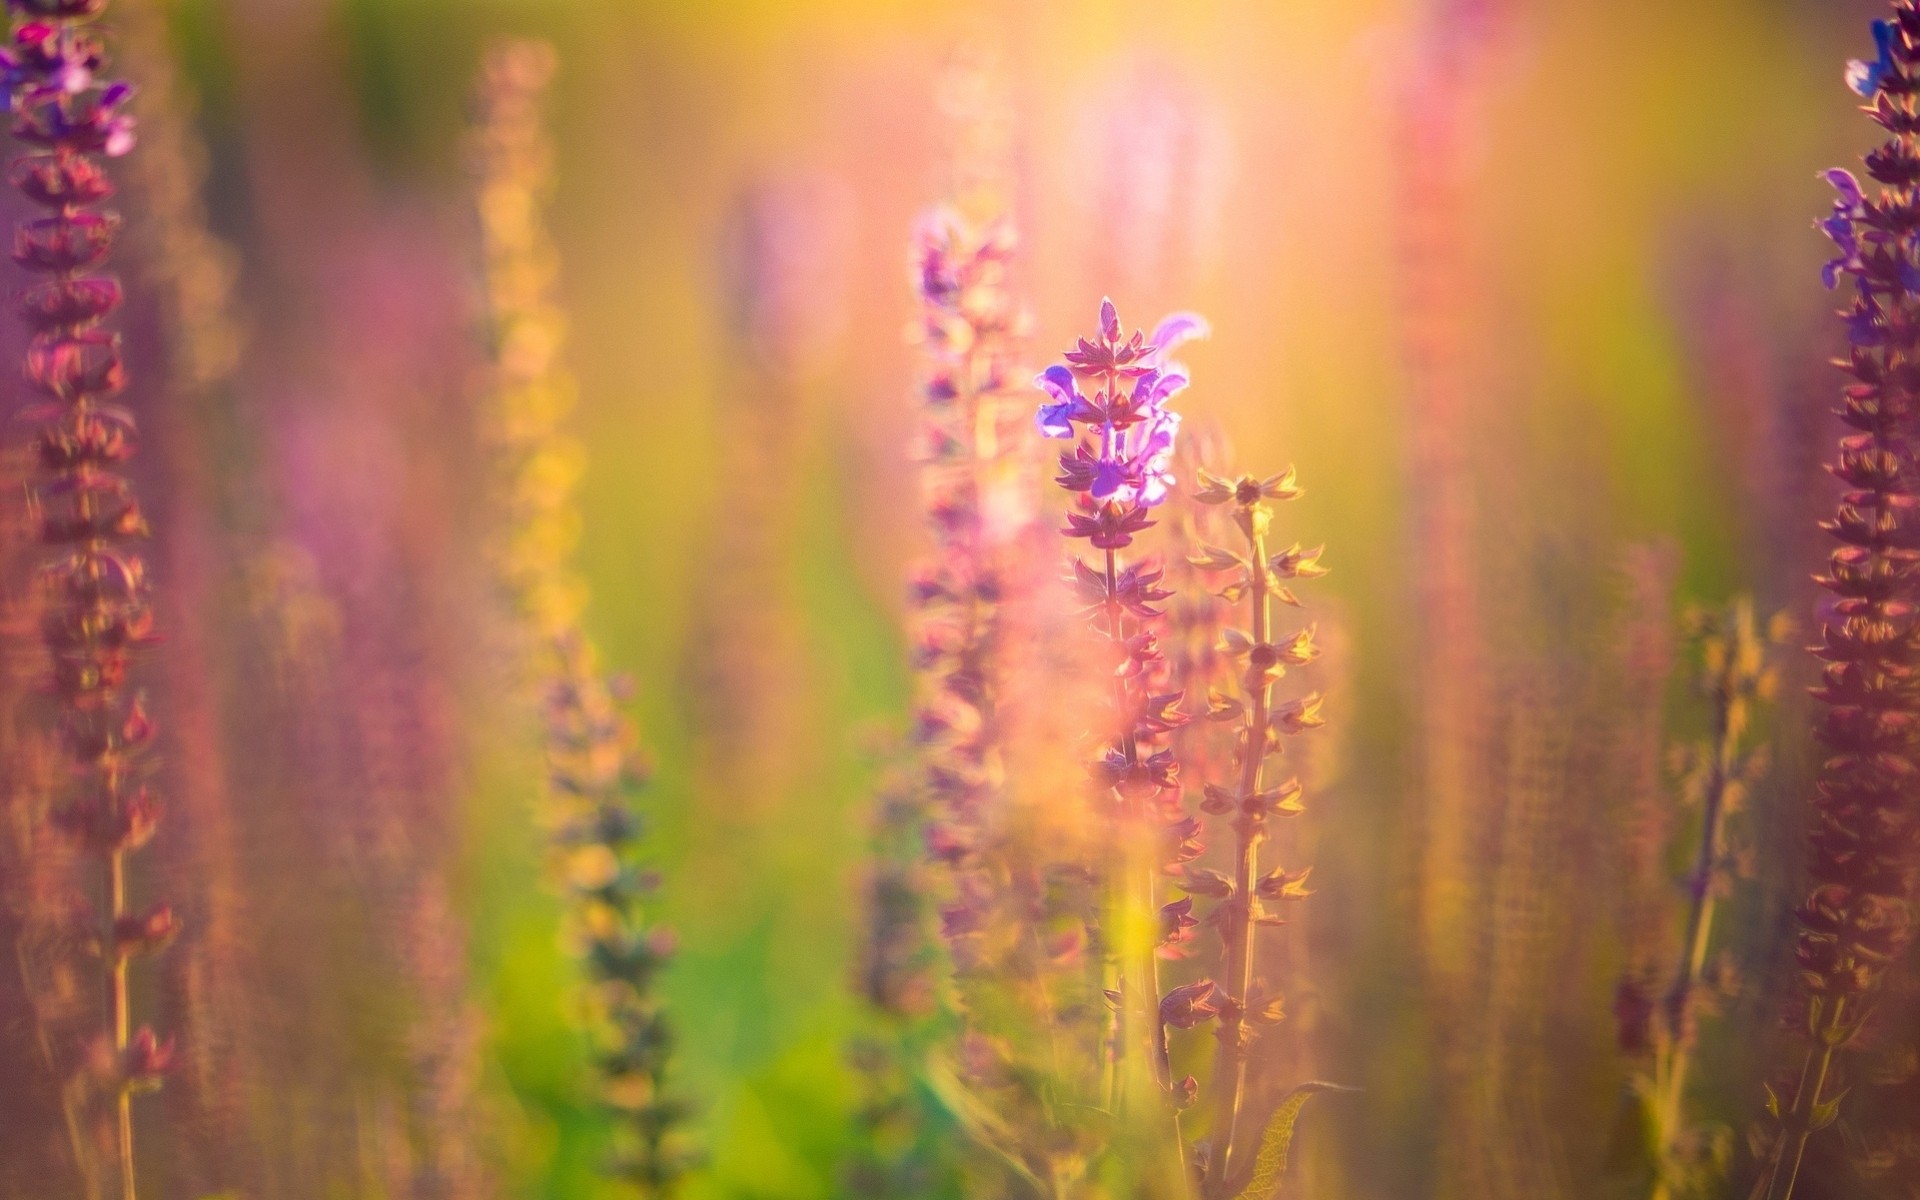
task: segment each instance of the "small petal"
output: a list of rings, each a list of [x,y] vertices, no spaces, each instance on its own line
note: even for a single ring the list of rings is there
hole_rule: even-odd
[[[1100,309],[1100,322],[1103,336],[1110,342],[1120,340],[1121,329],[1116,307],[1110,299],[1103,298]]]
[[[1078,398],[1079,394],[1072,372],[1064,366],[1055,364],[1034,379],[1035,386],[1047,392],[1059,401],[1070,402]]]
[[[1820,173],[1820,177],[1841,193],[1841,199],[1848,208],[1856,208],[1864,204],[1864,195],[1857,181],[1850,171],[1840,168],[1833,168]]]
[[[1202,339],[1210,336],[1211,330],[1205,319],[1193,312],[1177,312],[1166,317],[1157,325],[1151,338],[1151,343],[1158,352],[1164,353],[1189,340]]]

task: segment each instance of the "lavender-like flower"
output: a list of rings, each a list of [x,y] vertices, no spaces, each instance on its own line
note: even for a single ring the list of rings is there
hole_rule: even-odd
[[[1058,846],[1034,835],[1018,796],[1015,736],[1022,723],[1013,675],[1029,630],[1013,618],[1031,609],[1023,562],[1037,527],[1026,494],[1018,363],[1025,318],[1006,283],[1015,243],[1005,219],[977,225],[949,207],[932,211],[918,227],[912,269],[922,308],[918,333],[924,365],[921,389],[926,414],[922,474],[934,552],[914,580],[915,657],[922,681],[915,719],[922,790],[935,808],[925,839],[945,884],[938,920],[955,968],[955,997],[962,1021],[964,1081],[992,1123],[973,1130],[975,1141],[991,1148],[993,1160],[1047,1196],[1067,1193],[1102,1143],[1089,1083],[1078,1072],[1095,1061],[1098,1036],[1083,970],[1087,940],[1082,872]]]
[[[1654,1157],[1653,1200],[1708,1192],[1724,1166],[1707,1132],[1694,1124],[1687,1109],[1688,1085],[1700,1016],[1732,988],[1731,964],[1711,957],[1717,903],[1730,886],[1741,858],[1728,821],[1741,807],[1748,789],[1765,771],[1767,755],[1746,745],[1753,705],[1772,694],[1777,679],[1766,663],[1765,645],[1749,599],[1741,598],[1720,611],[1697,613],[1690,618],[1690,638],[1699,667],[1694,687],[1711,709],[1711,736],[1680,751],[1682,798],[1701,811],[1692,868],[1685,880],[1685,931],[1670,963],[1647,963],[1649,948],[1635,947],[1637,961],[1617,987],[1615,1008],[1622,1050],[1644,1061],[1634,1083],[1648,1120]],[[1672,849],[1665,838],[1639,848],[1663,864]],[[1783,629],[1777,620],[1769,631],[1777,642]],[[1670,887],[1665,913],[1673,909]],[[1676,822],[1662,822],[1669,834]]]
[[[581,623],[588,588],[572,563],[578,521],[572,488],[581,451],[564,430],[575,387],[561,357],[563,319],[552,293],[556,255],[544,223],[543,203],[551,180],[551,150],[542,123],[543,99],[556,63],[551,46],[509,41],[493,48],[482,75],[480,124],[475,137],[489,304],[498,344],[493,419],[509,499],[499,565],[520,617],[527,663],[544,683],[551,847],[569,904],[568,934],[586,963],[588,1019],[605,1106],[613,1119],[615,1148],[607,1171],[650,1196],[670,1196],[695,1158],[682,1132],[686,1110],[667,1085],[674,1036],[654,984],[674,949],[673,935],[651,919],[657,876],[637,863],[642,824],[632,794],[646,776],[634,728],[619,709],[619,685],[608,677]]]
[[[1125,1094],[1121,1062],[1134,1051],[1150,1062],[1155,1083],[1176,1105],[1191,1102],[1192,1089],[1176,1089],[1167,1059],[1166,1029],[1191,1027],[1214,1015],[1213,984],[1205,980],[1160,995],[1158,954],[1189,938],[1191,899],[1159,904],[1160,877],[1199,856],[1199,824],[1180,804],[1177,760],[1163,742],[1187,718],[1177,710],[1180,694],[1164,690],[1168,666],[1157,639],[1170,591],[1160,586],[1163,572],[1149,559],[1124,563],[1120,555],[1146,527],[1175,482],[1169,469],[1179,418],[1166,404],[1187,386],[1187,375],[1166,357],[1180,343],[1206,333],[1206,323],[1189,313],[1167,317],[1150,338],[1142,331],[1125,332],[1112,301],[1102,301],[1098,335],[1083,339],[1035,381],[1050,398],[1038,411],[1037,424],[1044,437],[1078,439],[1060,458],[1059,484],[1074,497],[1064,534],[1087,540],[1104,554],[1093,562],[1074,557],[1072,571],[1087,619],[1111,664],[1112,699],[1100,736],[1103,743],[1090,768],[1100,820],[1117,824],[1121,877],[1109,879],[1121,964],[1110,997],[1116,1008],[1110,1102]]]
[[[1827,172],[1840,197],[1822,227],[1839,251],[1822,276],[1830,286],[1851,279],[1855,292],[1844,316],[1850,343],[1842,419],[1850,428],[1830,469],[1847,486],[1837,514],[1823,526],[1839,543],[1820,582],[1833,595],[1822,605],[1819,656],[1826,664],[1816,696],[1827,706],[1816,730],[1827,748],[1814,801],[1817,820],[1808,837],[1810,892],[1800,910],[1796,953],[1802,992],[1790,1017],[1807,1035],[1804,1056],[1766,1103],[1774,1123],[1756,1196],[1786,1200],[1795,1190],[1809,1140],[1837,1119],[1849,1084],[1843,1074],[1889,968],[1905,956],[1913,935],[1916,812],[1912,796],[1920,765],[1920,707],[1912,684],[1920,627],[1916,618],[1914,498],[1915,344],[1920,332],[1920,80],[1920,9],[1913,0],[1895,0],[1892,19],[1874,27],[1879,56],[1872,64],[1849,64],[1848,83],[1871,100],[1865,111],[1891,138],[1864,158],[1868,173],[1883,189],[1869,196],[1848,171]]]
[[[129,684],[135,653],[155,639],[144,562],[128,545],[148,531],[130,481],[118,471],[136,447],[132,414],[105,402],[125,384],[119,337],[102,326],[122,302],[119,281],[110,275],[90,274],[111,250],[120,221],[98,207],[114,190],[100,160],[130,151],[134,126],[123,109],[130,87],[98,80],[105,53],[89,23],[105,8],[105,0],[10,0],[16,18],[10,49],[1,52],[15,138],[36,149],[15,161],[10,177],[22,194],[46,213],[16,226],[14,261],[43,280],[26,288],[18,303],[30,330],[25,376],[43,398],[20,415],[36,426],[38,533],[50,554],[42,569],[50,592],[41,630],[72,783],[60,818],[103,868],[105,901],[97,947],[105,974],[107,1025],[93,1069],[115,1131],[121,1195],[136,1196],[131,1096],[156,1085],[172,1058],[172,1042],[132,1024],[129,963],[172,939],[177,923],[170,907],[134,908],[128,855],[153,837],[159,808],[145,786],[147,751],[157,729]]]

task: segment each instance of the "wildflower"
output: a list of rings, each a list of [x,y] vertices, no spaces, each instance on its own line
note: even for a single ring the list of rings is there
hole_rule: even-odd
[[[1083,950],[1091,943],[1071,851],[1031,832],[1037,817],[1017,789],[1027,717],[1014,677],[1029,638],[1041,656],[1052,650],[1034,630],[1029,548],[1039,530],[1028,494],[1031,473],[1018,429],[1024,418],[1017,365],[1027,321],[1007,284],[1016,241],[1005,219],[972,220],[943,205],[917,222],[910,269],[920,308],[914,331],[921,356],[921,478],[933,550],[916,577],[915,629],[921,786],[935,805],[925,838],[928,854],[942,865],[939,922],[955,967],[955,998],[968,1050],[964,1081],[1000,1122],[994,1157],[1038,1178],[1062,1180],[1077,1176],[1103,1139],[1094,1105],[1060,1105],[1055,1097],[1090,1092],[1086,1071],[1097,1071],[1097,1011],[1087,1000]],[[1149,607],[1157,594],[1152,577],[1130,579],[1130,603]]]
[[[1070,567],[1085,619],[1109,659],[1112,693],[1101,745],[1089,766],[1100,818],[1116,832],[1116,886],[1125,898],[1107,915],[1118,929],[1113,1056],[1124,1059],[1130,1040],[1138,1044],[1173,1112],[1185,1093],[1171,1075],[1166,1030],[1187,1027],[1214,1011],[1205,1004],[1212,983],[1184,985],[1160,996],[1159,960],[1178,956],[1196,925],[1191,898],[1163,903],[1157,894],[1162,877],[1179,872],[1202,853],[1199,821],[1186,815],[1179,799],[1179,759],[1163,742],[1188,719],[1179,710],[1180,693],[1165,686],[1170,669],[1157,641],[1169,592],[1157,586],[1163,572],[1148,562],[1123,563],[1117,554],[1153,523],[1150,514],[1170,494],[1178,418],[1165,405],[1188,385],[1186,372],[1165,356],[1181,342],[1205,333],[1204,321],[1186,313],[1165,319],[1152,334],[1124,329],[1112,301],[1101,304],[1097,336],[1081,339],[1034,382],[1050,399],[1040,406],[1035,422],[1043,438],[1078,438],[1073,449],[1060,457],[1058,484],[1072,496],[1065,536],[1086,539],[1103,555],[1092,562],[1075,559]],[[1112,1103],[1123,1080],[1116,1070],[1109,1088]],[[1131,1039],[1124,1032],[1130,1021],[1138,1024]]]
[[[491,53],[482,79],[482,122],[476,134],[489,301],[502,352],[497,365],[495,415],[511,504],[502,557],[503,574],[527,631],[526,653],[543,680],[553,860],[571,910],[568,924],[587,968],[588,1025],[595,1044],[602,1102],[614,1119],[616,1146],[608,1171],[652,1196],[669,1194],[694,1160],[679,1131],[687,1110],[667,1087],[674,1038],[654,985],[673,953],[673,937],[649,918],[658,877],[634,864],[642,827],[631,797],[646,775],[632,726],[619,710],[621,684],[607,676],[580,622],[586,590],[571,561],[574,502],[565,465],[579,454],[562,421],[574,386],[559,357],[561,317],[552,295],[524,281],[549,278],[554,252],[540,218],[550,153],[540,122],[542,96],[555,64],[550,46],[507,42]]]
[[[1622,1051],[1648,1058],[1648,1069],[1635,1082],[1654,1140],[1654,1200],[1706,1190],[1719,1170],[1709,1156],[1699,1153],[1707,1141],[1686,1114],[1687,1087],[1700,1013],[1722,995],[1724,969],[1710,956],[1717,902],[1737,870],[1739,858],[1730,834],[1730,819],[1743,804],[1746,791],[1765,771],[1765,755],[1744,746],[1754,703],[1771,695],[1776,681],[1765,660],[1764,643],[1749,601],[1741,599],[1720,612],[1697,614],[1689,621],[1698,669],[1696,689],[1712,708],[1711,737],[1682,753],[1684,798],[1702,811],[1693,868],[1687,879],[1684,936],[1678,947],[1662,947],[1678,961],[1669,969],[1645,963],[1650,948],[1633,947],[1640,960],[1621,980],[1616,992],[1615,1009]],[[1671,850],[1663,838],[1635,848],[1663,864]],[[1777,641],[1783,626],[1776,620],[1770,630]]]
[[[1822,270],[1822,281],[1830,291],[1836,287],[1843,272],[1859,271],[1865,267],[1860,256],[1860,242],[1855,227],[1866,215],[1865,199],[1854,176],[1847,170],[1835,168],[1820,175],[1839,192],[1830,216],[1816,224],[1834,243],[1839,252],[1838,256],[1827,263]]]
[[[1877,19],[1870,25],[1878,54],[1872,61],[1850,60],[1846,64],[1844,77],[1848,87],[1860,96],[1871,99],[1879,92],[1885,80],[1895,69],[1894,60],[1895,29],[1892,23],[1883,19]]]
[[[1849,1085],[1846,1069],[1889,967],[1904,956],[1912,937],[1916,815],[1910,787],[1920,767],[1910,648],[1920,631],[1916,624],[1911,479],[1916,401],[1906,367],[1908,331],[1920,320],[1920,283],[1912,273],[1920,215],[1912,190],[1920,155],[1914,99],[1914,65],[1920,61],[1920,12],[1913,0],[1895,0],[1893,20],[1874,27],[1881,56],[1848,72],[1855,89],[1874,99],[1866,112],[1892,136],[1865,159],[1866,171],[1884,190],[1870,197],[1844,172],[1827,173],[1841,196],[1823,229],[1841,251],[1822,279],[1850,278],[1855,292],[1845,317],[1851,349],[1844,367],[1852,377],[1840,415],[1849,428],[1830,469],[1846,487],[1836,517],[1823,526],[1839,543],[1820,582],[1833,595],[1822,608],[1818,657],[1826,663],[1816,696],[1826,707],[1816,730],[1827,748],[1814,801],[1818,819],[1808,836],[1810,889],[1800,909],[1796,956],[1801,993],[1789,1019],[1806,1033],[1806,1052],[1781,1090],[1770,1092],[1759,1197],[1787,1200],[1794,1192],[1810,1139],[1837,1120]]]
[[[1193,314],[1177,314],[1162,321],[1149,340],[1141,330],[1122,340],[1116,309],[1108,299],[1101,308],[1101,334],[1097,340],[1081,339],[1060,365],[1051,366],[1034,383],[1053,398],[1036,413],[1036,425],[1045,438],[1073,438],[1076,425],[1085,425],[1094,436],[1061,458],[1061,485],[1103,503],[1152,507],[1163,503],[1174,482],[1170,467],[1181,416],[1164,406],[1189,384],[1183,369],[1163,357],[1184,341],[1207,335],[1205,321]],[[1120,534],[1106,534],[1096,548],[1120,548],[1132,540]],[[1090,399],[1080,390],[1082,380],[1101,383]]]
[[[99,158],[124,155],[133,147],[133,120],[122,110],[131,88],[95,78],[104,59],[99,36],[86,24],[104,8],[104,0],[15,0],[9,7],[21,17],[3,65],[10,88],[13,135],[34,150],[15,161],[10,176],[27,199],[50,212],[16,225],[14,260],[43,279],[21,292],[19,305],[30,331],[25,375],[44,399],[20,414],[34,425],[40,538],[52,551],[43,569],[49,592],[41,633],[73,783],[61,820],[100,861],[110,899],[100,943],[108,1007],[103,1046],[122,1063],[102,1084],[112,1116],[122,1196],[135,1196],[131,1094],[156,1084],[171,1060],[171,1044],[132,1024],[128,966],[135,954],[159,948],[176,930],[172,910],[162,905],[139,917],[131,910],[128,854],[151,835],[156,809],[137,779],[157,730],[131,686],[135,653],[156,640],[143,561],[127,545],[148,530],[131,482],[116,470],[135,450],[133,417],[103,402],[125,385],[119,338],[101,327],[121,304],[121,285],[111,276],[91,273],[112,249],[118,216],[91,210],[113,191]]]
[[[1204,1195],[1219,1194],[1233,1174],[1238,1128],[1248,1084],[1247,1071],[1255,1014],[1271,1007],[1277,1021],[1282,997],[1254,998],[1257,926],[1269,922],[1262,901],[1296,901],[1310,894],[1305,886],[1311,868],[1261,870],[1259,851],[1268,836],[1268,819],[1303,812],[1297,779],[1270,788],[1265,771],[1282,738],[1324,726],[1318,693],[1276,703],[1272,690],[1290,666],[1310,664],[1318,655],[1311,626],[1284,637],[1273,628],[1273,602],[1300,603],[1278,581],[1324,574],[1317,550],[1290,549],[1270,555],[1268,540],[1274,514],[1269,500],[1291,500],[1302,494],[1292,469],[1267,478],[1245,476],[1233,481],[1200,470],[1193,498],[1206,509],[1227,506],[1242,543],[1240,552],[1201,542],[1189,548],[1188,563],[1202,574],[1225,580],[1209,590],[1228,603],[1246,603],[1250,629],[1223,628],[1219,648],[1237,678],[1237,695],[1212,694],[1209,717],[1238,724],[1232,784],[1207,784],[1203,811],[1226,818],[1234,840],[1236,869],[1233,877],[1202,877],[1185,891],[1219,897],[1215,909],[1203,920],[1219,931],[1225,952],[1214,1082],[1217,1098],[1206,1144],[1196,1155]]]

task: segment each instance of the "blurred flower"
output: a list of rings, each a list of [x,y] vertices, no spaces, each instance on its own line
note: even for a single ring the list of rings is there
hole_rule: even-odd
[[[571,562],[579,520],[574,490],[581,450],[563,431],[576,388],[560,357],[564,323],[553,295],[556,253],[542,219],[553,159],[543,124],[543,101],[556,64],[552,48],[542,43],[509,41],[492,48],[480,83],[480,121],[473,135],[490,308],[497,350],[492,418],[508,501],[499,558],[504,578],[523,625],[523,654],[544,688],[548,815],[554,871],[570,904],[567,932],[587,965],[588,1023],[600,1076],[601,1101],[615,1120],[615,1144],[608,1170],[650,1196],[669,1194],[694,1160],[680,1128],[687,1110],[666,1085],[674,1038],[654,983],[673,952],[672,935],[649,919],[658,877],[634,862],[642,828],[631,794],[646,779],[633,726],[620,711],[618,685],[607,677],[580,622],[587,587]]]
[[[1836,287],[1842,272],[1854,272],[1863,269],[1856,223],[1866,216],[1865,202],[1860,187],[1851,172],[1836,167],[1820,175],[1839,192],[1831,215],[1817,224],[1839,249],[1839,255],[1823,267],[1822,279],[1829,291]]]
[[[1774,694],[1778,682],[1765,657],[1765,641],[1779,641],[1785,625],[1777,619],[1765,630],[1756,625],[1751,601],[1742,597],[1719,611],[1692,614],[1688,623],[1693,656],[1698,666],[1694,689],[1711,710],[1711,735],[1682,751],[1681,801],[1701,810],[1691,872],[1685,881],[1683,937],[1677,948],[1628,946],[1637,960],[1616,988],[1615,1011],[1621,1050],[1648,1059],[1634,1086],[1652,1136],[1655,1200],[1706,1193],[1719,1184],[1722,1165],[1699,1152],[1708,1143],[1688,1106],[1688,1084],[1698,1032],[1698,1016],[1724,998],[1718,959],[1711,957],[1717,902],[1729,889],[1741,857],[1729,820],[1742,809],[1747,791],[1766,770],[1766,754],[1746,746],[1753,704]],[[1648,924],[1670,926],[1673,905],[1665,865],[1673,850],[1670,837],[1634,847],[1646,860],[1639,873],[1659,875],[1666,919]],[[1672,962],[1649,962],[1660,950],[1672,955]],[[1680,824],[1669,818],[1663,824],[1669,833]]]
[[[1860,96],[1871,99],[1880,89],[1885,79],[1894,70],[1893,53],[1895,30],[1893,24],[1885,19],[1877,19],[1870,25],[1877,52],[1873,61],[1848,60],[1843,77],[1850,89]]]

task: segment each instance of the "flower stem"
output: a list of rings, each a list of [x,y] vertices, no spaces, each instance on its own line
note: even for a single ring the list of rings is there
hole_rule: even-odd
[[[1243,1033],[1246,1007],[1252,987],[1258,852],[1265,835],[1264,820],[1244,811],[1232,822],[1238,840],[1234,897],[1229,910],[1231,926],[1227,940],[1227,980],[1235,1002],[1224,1007],[1217,1032],[1219,1107],[1215,1127],[1221,1129],[1216,1180],[1223,1186],[1232,1176],[1232,1158],[1246,1088],[1247,1065]],[[1241,736],[1239,792],[1243,799],[1260,793],[1267,752],[1272,675],[1258,663],[1249,666],[1247,719]],[[1264,647],[1270,640],[1272,582],[1266,555],[1266,513],[1258,506],[1248,511],[1242,527],[1251,552],[1250,601],[1253,643]]]
[[[1812,1116],[1823,1102],[1821,1098],[1833,1064],[1836,1050],[1841,1043],[1846,997],[1836,997],[1823,1029],[1810,1048],[1798,1080],[1792,1105],[1780,1120],[1787,1133],[1775,1147],[1764,1182],[1764,1200],[1791,1200],[1808,1142],[1813,1131]]]
[[[121,919],[127,915],[125,854],[116,848],[108,857],[109,912],[107,916],[105,949],[112,963],[108,976],[109,1003],[112,1017],[113,1046],[117,1060],[124,1060],[130,1039],[128,957],[117,943],[116,930]],[[131,1089],[124,1079],[115,1082],[118,1160],[123,1200],[136,1200],[136,1189],[131,1112]]]
[[[1693,993],[1702,985],[1717,899],[1713,876],[1721,854],[1729,783],[1735,759],[1734,707],[1738,705],[1739,635],[1737,628],[1729,633],[1730,641],[1716,685],[1711,761],[1704,791],[1701,839],[1689,885],[1691,903],[1681,957],[1668,998],[1660,1052],[1656,1061],[1657,1115],[1661,1139],[1659,1171],[1650,1200],[1670,1200],[1672,1185],[1671,1163],[1676,1141],[1684,1130],[1683,1107],[1693,1041],[1689,1028]]]

